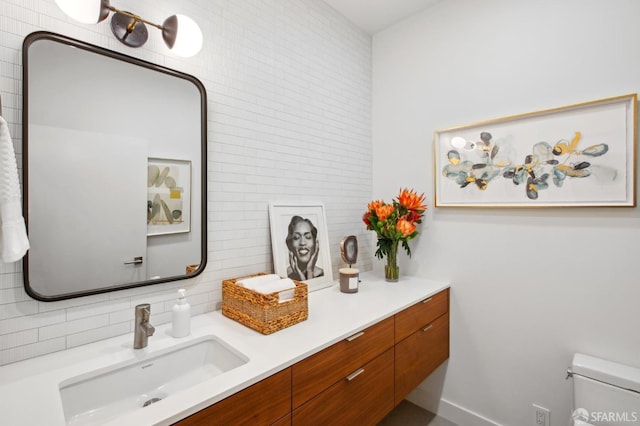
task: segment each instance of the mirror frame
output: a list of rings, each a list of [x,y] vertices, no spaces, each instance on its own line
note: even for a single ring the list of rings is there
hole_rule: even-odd
[[[29,113],[28,96],[29,92],[28,77],[29,66],[28,52],[29,48],[35,41],[48,40],[69,45],[73,47],[147,69],[185,80],[195,85],[200,94],[201,124],[200,136],[201,140],[200,158],[201,164],[201,212],[201,261],[196,270],[188,274],[171,276],[125,284],[114,287],[107,287],[52,296],[44,296],[33,290],[29,284],[29,252],[23,259],[23,274],[25,291],[31,297],[40,301],[56,301],[157,284],[192,278],[203,272],[207,264],[207,227],[208,223],[207,212],[207,100],[206,89],[199,79],[191,75],[117,52],[62,35],[46,31],[36,31],[25,37],[22,48],[22,65],[23,101],[22,113],[23,149],[22,155],[23,187],[23,213],[28,232],[29,227],[28,208],[28,185]]]

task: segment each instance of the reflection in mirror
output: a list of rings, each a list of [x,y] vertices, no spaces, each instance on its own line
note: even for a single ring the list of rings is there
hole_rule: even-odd
[[[204,86],[195,77],[52,33],[36,32],[26,38],[23,45],[24,210],[31,248],[24,260],[25,287],[28,294],[39,300],[50,301],[187,278],[200,273],[206,264],[206,96]]]

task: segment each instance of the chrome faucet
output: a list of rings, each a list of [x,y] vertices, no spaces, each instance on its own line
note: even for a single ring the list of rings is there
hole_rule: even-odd
[[[148,337],[153,335],[156,329],[149,323],[150,313],[150,304],[146,303],[135,306],[134,342],[133,348],[138,349],[146,347],[148,343]]]

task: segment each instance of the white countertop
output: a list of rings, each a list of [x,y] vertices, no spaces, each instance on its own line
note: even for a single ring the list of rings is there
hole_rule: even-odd
[[[397,283],[389,283],[372,273],[362,273],[358,293],[340,293],[338,284],[309,294],[309,316],[307,320],[269,335],[264,335],[223,316],[219,310],[192,317],[192,335],[181,339],[170,337],[171,323],[157,327],[154,336],[150,337],[147,348],[136,350],[132,349],[133,333],[0,367],[0,423],[15,426],[51,425],[66,425],[58,385],[66,379],[132,359],[143,359],[171,346],[209,335],[215,335],[249,358],[246,364],[189,388],[171,395],[163,400],[112,421],[113,425],[169,425],[235,393],[319,351],[448,287],[448,283],[402,276]]]

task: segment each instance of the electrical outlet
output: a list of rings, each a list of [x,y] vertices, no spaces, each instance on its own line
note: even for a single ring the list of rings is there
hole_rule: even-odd
[[[533,404],[534,417],[533,426],[550,426],[550,410],[546,408]]]

